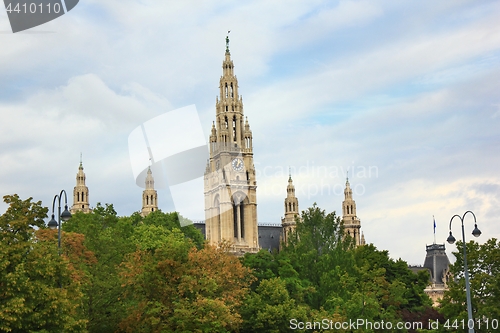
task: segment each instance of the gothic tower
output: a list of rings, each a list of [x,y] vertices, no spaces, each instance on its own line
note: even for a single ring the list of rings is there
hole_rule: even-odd
[[[283,237],[282,239],[285,244],[288,243],[289,234],[294,231],[296,226],[296,218],[299,217],[299,211],[298,200],[295,195],[295,188],[290,174],[289,177],[287,191],[287,196],[284,201],[285,211],[285,215],[282,219]]]
[[[89,192],[88,188],[85,183],[86,178],[85,174],[83,170],[82,160],[80,160],[79,170],[76,176],[76,185],[74,188],[73,205],[70,210],[72,214],[77,213],[75,212],[81,211],[87,213],[91,212],[89,204]]]
[[[157,197],[157,192],[154,188],[154,180],[152,174],[151,168],[149,168],[147,174],[145,181],[145,190],[143,191],[142,202],[142,210],[141,215],[144,217],[148,215],[151,212],[158,210]]]
[[[344,226],[344,230],[345,234],[350,236],[354,239],[356,247],[364,244],[364,235],[362,239],[360,236],[360,230],[361,226],[359,218],[356,215],[356,204],[352,197],[352,190],[349,183],[348,178],[346,181],[346,187],[344,191],[345,199],[342,204],[343,216],[342,221]]]
[[[226,45],[225,58],[222,65],[223,73],[220,79],[220,95],[216,99],[216,119],[212,126],[210,138],[210,157],[207,163],[204,179],[205,213],[206,225],[206,238],[210,244],[216,245],[223,241],[229,241],[232,245],[232,252],[239,255],[248,252],[255,252],[259,251],[257,220],[257,209],[255,168],[253,160],[252,135],[248,121],[244,116],[242,98],[238,93],[238,82],[234,72],[234,67],[229,50],[229,38],[226,36]]]

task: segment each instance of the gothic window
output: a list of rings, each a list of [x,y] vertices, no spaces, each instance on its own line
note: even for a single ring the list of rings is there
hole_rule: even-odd
[[[84,209],[84,205],[82,205],[82,209]]]
[[[289,211],[293,210],[292,209],[292,205],[293,204],[289,203]]]
[[[77,201],[80,201],[80,194],[81,193],[77,192]]]
[[[230,88],[231,97],[233,98],[234,97],[233,88],[233,84],[232,82],[230,86],[231,90]]]
[[[225,84],[225,96],[227,99],[228,95],[228,86],[226,82]]]
[[[238,227],[237,214],[237,210],[238,206],[234,205],[233,206],[233,219],[234,237],[237,238],[238,236]]]
[[[146,205],[149,205],[149,196],[146,196]]]
[[[228,119],[226,115],[225,120],[225,128],[228,129]]]
[[[239,206],[240,210],[240,217],[241,233],[241,237],[244,238],[245,236],[245,230],[244,225],[245,227],[244,218],[244,205],[242,201]]]
[[[347,214],[349,214],[349,206],[345,207],[347,208]]]
[[[220,208],[219,199],[218,195],[217,195],[214,201],[214,207],[216,211],[216,229],[217,241],[220,241],[221,239],[221,223]]]
[[[295,205],[295,203],[293,203],[293,211],[295,211],[296,210]]]
[[[353,205],[351,205],[351,214],[353,214]]]
[[[232,124],[233,128],[233,141],[237,141],[236,128],[236,118],[237,117],[233,116],[233,120]]]
[[[85,201],[84,197],[84,193],[82,191],[81,195],[82,201]]]
[[[228,106],[225,106],[225,110],[227,113],[228,110]]]

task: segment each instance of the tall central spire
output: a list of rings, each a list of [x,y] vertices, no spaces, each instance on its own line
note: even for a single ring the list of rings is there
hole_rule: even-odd
[[[226,46],[225,57],[222,66],[223,70],[219,85],[219,95],[216,99],[216,111],[215,132],[213,129],[210,138],[212,152],[215,147],[215,142],[220,149],[226,147],[238,147],[252,151],[252,134],[249,123],[244,119],[243,102],[242,98],[239,94],[238,89],[238,80],[234,73],[234,66],[229,49],[229,38],[227,35],[226,40]]]
[[[233,243],[232,252],[239,254],[250,252],[257,252],[259,248],[257,224],[257,213],[255,167],[253,161],[252,134],[248,120],[244,117],[242,97],[238,93],[238,81],[234,73],[234,66],[229,49],[229,37],[226,35],[226,45],[224,57],[222,64],[222,74],[219,81],[219,94],[216,99],[216,105],[215,120],[210,132],[210,158],[207,164],[204,180],[205,207],[206,221],[206,236],[209,243],[215,245],[224,240]]]

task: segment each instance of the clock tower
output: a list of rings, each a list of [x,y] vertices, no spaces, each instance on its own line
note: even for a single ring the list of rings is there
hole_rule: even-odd
[[[232,244],[231,251],[237,255],[259,251],[257,219],[257,204],[256,193],[257,185],[253,160],[252,135],[248,121],[244,116],[242,97],[238,93],[238,82],[234,72],[234,67],[229,50],[229,38],[226,36],[226,45],[225,58],[222,65],[223,73],[220,79],[220,93],[216,100],[216,118],[212,126],[209,142],[210,146],[210,157],[207,163],[204,179],[205,217],[206,238],[211,245],[216,245],[226,240]]]

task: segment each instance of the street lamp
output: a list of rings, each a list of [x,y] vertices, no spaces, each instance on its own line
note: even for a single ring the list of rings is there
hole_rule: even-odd
[[[462,218],[458,215],[453,216],[450,221],[449,232],[449,236],[447,239],[447,243],[453,244],[456,240],[452,234],[451,227],[452,222],[455,217],[457,217],[461,220],[462,226],[463,249],[464,265],[464,269],[466,289],[467,308],[468,316],[468,329],[469,333],[474,333],[474,324],[472,316],[471,297],[470,292],[470,288],[469,275],[467,265],[466,246],[464,228],[464,219],[466,214],[469,213],[473,214],[475,227],[471,234],[475,237],[479,237],[481,235],[481,231],[477,228],[476,217],[472,211],[466,211]]]
[[[61,221],[68,221],[72,216],[68,210],[67,199],[66,191],[62,190],[59,195],[55,195],[53,200],[52,215],[51,219],[48,223],[48,227],[53,230],[58,228],[58,244],[59,256],[61,253]],[[54,211],[56,199],[58,200],[58,221],[55,220]],[[65,199],[65,208],[61,215],[61,201],[63,192]]]

